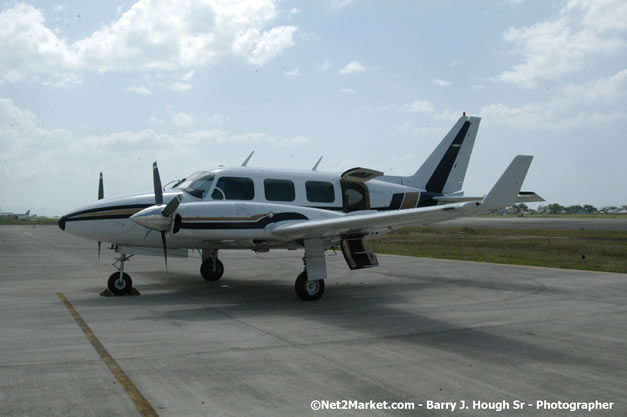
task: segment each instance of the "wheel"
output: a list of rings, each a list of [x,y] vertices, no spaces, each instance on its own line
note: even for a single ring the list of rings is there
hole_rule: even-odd
[[[325,286],[324,280],[307,280],[307,272],[303,271],[297,278],[295,282],[295,291],[297,295],[301,300],[306,301],[311,301],[320,299],[324,292]]]
[[[132,279],[127,273],[123,273],[121,281],[119,272],[115,272],[109,277],[108,282],[108,288],[113,294],[120,295],[125,294],[131,291],[132,287]]]
[[[213,270],[213,263],[212,258],[206,258],[202,263],[200,268],[200,272],[203,278],[210,281],[219,280],[222,276],[224,272],[224,267],[222,262],[218,259],[216,259],[216,271]]]

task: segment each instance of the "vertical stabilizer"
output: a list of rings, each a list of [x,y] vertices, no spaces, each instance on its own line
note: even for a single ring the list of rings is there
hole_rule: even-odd
[[[414,175],[402,178],[402,183],[414,187],[427,190],[432,193],[450,194],[461,191],[480,122],[480,118],[462,116],[456,123]]]

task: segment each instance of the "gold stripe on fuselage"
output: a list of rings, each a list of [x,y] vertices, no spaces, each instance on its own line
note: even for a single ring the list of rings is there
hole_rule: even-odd
[[[405,195],[403,202],[400,208],[403,209],[415,208],[417,204],[418,200],[419,194],[418,192],[406,192]]]
[[[141,209],[134,208],[136,209],[125,209],[109,210],[105,210],[77,215],[70,218],[71,220],[83,218],[88,218],[102,216],[125,215],[132,215],[140,211]]]

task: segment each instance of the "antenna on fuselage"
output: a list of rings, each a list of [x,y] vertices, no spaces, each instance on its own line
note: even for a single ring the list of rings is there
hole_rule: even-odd
[[[252,151],[248,156],[243,162],[241,165],[242,167],[246,167],[249,161],[255,152],[256,151]]]
[[[312,171],[316,171],[320,163],[323,158],[323,156],[320,156],[320,157],[317,161],[312,168]]]

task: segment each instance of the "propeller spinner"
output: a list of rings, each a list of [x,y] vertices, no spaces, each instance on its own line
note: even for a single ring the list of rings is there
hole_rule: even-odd
[[[166,233],[170,231],[173,219],[172,215],[178,207],[182,199],[182,194],[178,194],[170,201],[166,204],[163,204],[163,192],[157,162],[153,162],[153,180],[155,199],[155,205],[142,210],[130,217],[131,220],[149,229],[159,231],[161,235],[163,247],[165,263],[167,269],[167,244]]]

